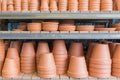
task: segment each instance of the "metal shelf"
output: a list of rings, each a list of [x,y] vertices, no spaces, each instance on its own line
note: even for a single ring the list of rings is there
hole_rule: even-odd
[[[112,11],[110,12],[111,11],[105,12],[47,12],[33,11],[34,12],[29,11],[25,12],[27,11],[20,12],[16,12],[2,11],[4,12],[0,12],[0,19],[120,19],[120,12],[118,11]]]
[[[0,38],[3,39],[120,39],[120,32],[118,31],[106,32],[108,31],[99,31],[101,32],[95,31],[89,32],[85,32],[81,31],[83,32],[79,31],[81,32],[76,31],[72,32],[63,32],[65,31],[58,32],[60,31],[52,32],[45,32],[47,31],[36,32],[24,31],[20,32],[6,31],[0,31]]]

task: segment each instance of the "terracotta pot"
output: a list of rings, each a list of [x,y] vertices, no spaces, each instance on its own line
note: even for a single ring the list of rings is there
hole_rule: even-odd
[[[67,74],[69,76],[75,78],[84,78],[88,77],[87,66],[86,68],[85,58],[83,57],[78,57],[72,56],[70,60],[69,68]],[[76,64],[77,64],[77,65],[76,66]]]
[[[21,56],[35,56],[35,52],[33,43],[31,42],[27,42],[29,43],[23,43],[21,54]]]
[[[41,23],[28,23],[27,27],[29,31],[41,31]]]
[[[90,76],[98,78],[110,78],[111,76],[111,74],[103,74],[90,72],[90,74],[89,72]]]
[[[30,0],[29,3],[30,4],[29,9],[31,11],[38,11],[39,9],[39,1],[37,0]]]
[[[24,31],[28,30],[27,29],[27,24],[25,23],[20,23],[18,27],[18,29],[20,29]]]
[[[74,0],[73,2],[73,0],[69,0],[68,3],[68,10],[71,11],[78,11],[78,0]]]
[[[120,77],[120,74],[118,73],[116,73],[112,72],[112,76],[119,77]]]
[[[58,0],[58,5],[59,11],[67,11],[67,8],[68,4],[67,6],[68,0]]]
[[[89,1],[87,0],[79,0],[79,4],[78,7],[79,11],[88,11],[88,9],[89,5],[88,7]]]
[[[94,30],[94,26],[88,25],[79,25],[81,26],[77,26],[77,31],[93,31]]]
[[[29,6],[29,0],[21,0],[21,5],[22,11],[28,11],[29,7],[28,4]]]
[[[96,31],[115,31],[117,29],[115,28],[95,28]]]
[[[21,11],[21,0],[14,0],[14,7],[15,11]]]
[[[84,56],[83,46],[82,43],[76,42],[72,42],[71,44],[68,52],[70,57],[73,56],[78,56],[76,57],[83,56]]]
[[[116,47],[114,51],[113,58],[118,59],[120,58],[119,50],[120,48],[120,44],[116,45]]]
[[[111,68],[111,64],[106,64],[108,65],[103,64],[100,64],[90,63],[89,66],[91,68],[104,69],[110,69]]]
[[[113,1],[111,0],[101,0],[101,10],[104,11],[112,11],[113,9]]]
[[[36,55],[36,59],[37,65],[39,60],[40,54],[49,53],[50,51],[49,46],[47,42],[39,42]]]
[[[13,59],[6,58],[3,68],[2,73],[2,77],[9,78],[14,78],[18,76],[19,74],[19,70],[17,69],[19,69],[17,64],[15,60]]]
[[[118,63],[114,63],[113,61],[112,68],[120,68],[120,64]]]
[[[59,30],[62,31],[75,31],[76,30],[76,26],[75,25],[65,24],[60,24],[59,26]]]
[[[12,29],[12,31],[17,31],[15,32],[24,31],[21,29]]]
[[[92,11],[100,11],[100,0],[90,0],[89,3],[89,10]]]
[[[57,0],[50,0],[50,11],[57,11],[58,10],[57,5]]]
[[[7,4],[6,0],[2,0],[1,5],[1,10],[3,11],[7,11]]]
[[[44,31],[57,31],[58,29],[58,24],[60,23],[56,22],[42,22],[43,27],[42,25],[43,32]]]
[[[93,59],[106,59],[110,60],[111,58],[110,57],[110,53],[109,49],[108,44],[95,44],[92,52],[91,57]],[[103,53],[103,51],[104,51],[104,52]],[[96,54],[96,52],[97,52],[97,53]]]
[[[41,0],[41,8],[40,6],[41,11],[49,11],[49,0]]]
[[[1,0],[0,3],[0,12],[2,9]]]

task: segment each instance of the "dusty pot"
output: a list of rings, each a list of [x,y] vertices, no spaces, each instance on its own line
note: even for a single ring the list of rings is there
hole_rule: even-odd
[[[27,28],[29,31],[41,31],[41,23],[28,23]]]
[[[85,58],[83,57],[78,57],[72,56],[70,60],[69,68],[67,72],[67,75],[74,78],[84,78],[88,77],[88,74],[86,65]],[[76,66],[76,64],[77,64],[77,65]]]
[[[72,42],[69,48],[69,49],[68,53],[70,57],[73,56],[78,56],[76,57],[83,56],[84,56],[83,46],[82,43],[76,42]]]

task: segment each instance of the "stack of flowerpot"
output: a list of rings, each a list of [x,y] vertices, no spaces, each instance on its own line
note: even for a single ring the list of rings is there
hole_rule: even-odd
[[[25,42],[27,43],[23,43],[22,50],[20,55],[21,61],[21,72],[24,73],[34,73],[36,71],[35,64],[35,53],[34,46],[33,42]]]
[[[13,0],[8,0],[7,3],[7,10],[10,11],[14,11]]]
[[[89,72],[90,76],[98,78],[109,78],[111,75],[111,60],[109,48],[108,44],[101,44],[99,43],[94,45],[92,53],[90,58],[89,67]]]
[[[79,3],[78,7],[79,11],[88,11],[88,8],[89,0],[79,0],[79,1],[78,5]]]
[[[16,48],[9,48],[7,54],[3,68],[2,73],[2,77],[9,78],[15,78],[19,75],[20,71],[20,61],[18,52]]]
[[[76,30],[76,26],[74,25],[74,21],[72,20],[64,20],[59,26],[59,31],[75,31]]]
[[[53,51],[52,51],[54,55],[55,62],[56,66],[57,74],[65,74],[67,70],[68,64],[68,58],[66,46],[64,40],[55,40],[53,43]]]
[[[120,31],[120,23],[115,23],[117,24],[111,24],[112,29],[113,28],[116,28],[116,31]]]
[[[14,7],[15,11],[21,11],[21,0],[14,0]]]
[[[28,11],[29,9],[29,0],[21,0],[21,7],[22,11]]]
[[[68,7],[69,11],[78,11],[78,0],[69,0],[68,3]]]
[[[56,76],[56,68],[53,55],[52,53],[47,53],[45,54],[40,54],[39,63],[37,67],[38,67],[38,71],[37,69],[38,73],[38,76],[41,78],[52,78]]]
[[[78,56],[76,57],[83,56],[84,56],[83,46],[82,43],[78,42],[72,42],[70,45],[69,50],[68,54],[69,52],[69,58],[72,56]]]
[[[88,73],[86,65],[85,59],[82,55],[82,57],[78,57],[72,56],[70,60],[69,68],[67,72],[67,75],[74,78],[87,78],[88,77]]]
[[[101,0],[101,11],[112,11],[113,9],[113,0]]]
[[[76,29],[78,31],[94,31],[94,27],[96,26],[93,25],[78,25]]]
[[[29,0],[29,10],[32,11],[38,11],[39,9],[38,10],[39,5],[38,0]]]
[[[67,11],[67,0],[58,0],[58,5],[59,11]]]
[[[41,0],[41,4],[40,9],[42,11],[49,11],[49,0]]]
[[[117,8],[118,11],[120,11],[120,0],[114,0],[116,4],[115,4]]]
[[[115,49],[114,54],[112,60],[112,75],[116,77],[120,77],[120,52],[119,54],[120,50],[120,44],[118,44]]]
[[[28,23],[27,27],[28,31],[41,31],[42,27],[41,29],[41,23]]]
[[[42,22],[42,30],[45,31],[57,31],[58,29],[58,24],[60,23],[56,22],[51,22],[53,21],[49,22]]]
[[[0,40],[0,76],[1,74],[3,65],[5,56],[5,48],[4,41],[2,40]]]
[[[2,0],[1,5],[1,10],[3,11],[7,11],[7,4],[6,0]]]
[[[89,0],[89,10],[92,11],[100,11],[100,0]]]
[[[58,9],[57,4],[57,0],[50,0],[50,11],[57,11]]]
[[[42,42],[39,42],[36,55],[36,61],[37,65],[38,65],[40,54],[43,54],[51,52],[50,51],[48,43],[46,42],[40,41]]]

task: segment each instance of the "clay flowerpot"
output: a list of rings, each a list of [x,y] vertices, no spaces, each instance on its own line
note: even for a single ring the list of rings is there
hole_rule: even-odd
[[[78,56],[76,57],[83,56],[84,56],[83,46],[82,43],[76,42],[72,42],[69,49],[68,53],[70,57],[73,56]]]
[[[59,27],[59,31],[75,31],[76,30],[76,26],[75,25],[67,24],[60,24]]]
[[[117,29],[115,28],[95,28],[96,31],[115,31]]]
[[[79,3],[78,7],[79,11],[88,11],[88,9],[89,5],[88,7],[89,1],[87,0],[79,0],[78,5]]]
[[[2,0],[1,5],[1,10],[3,11],[7,11],[7,4],[6,0]]]
[[[113,1],[111,0],[101,0],[101,10],[104,11],[112,11],[113,9]]]
[[[110,78],[111,76],[111,74],[103,74],[97,73],[89,72],[90,76],[98,78]]]
[[[68,3],[68,10],[71,11],[78,11],[78,0],[74,0],[73,2],[73,0],[69,0]]]
[[[100,11],[100,0],[90,0],[89,3],[89,10],[92,11]]]
[[[67,75],[74,78],[84,78],[88,77],[88,74],[86,65],[85,58],[83,57],[78,57],[72,56],[70,60],[69,68],[67,72]],[[77,64],[77,65],[76,66],[76,64]]]
[[[39,1],[37,0],[30,0],[29,3],[30,4],[29,9],[31,11],[38,11],[39,9]]]
[[[46,54],[40,54],[40,56],[39,63],[37,67],[38,67],[38,76],[42,78],[51,78],[56,76],[56,68],[53,55],[52,53],[48,53]]]
[[[39,58],[41,53],[42,54],[49,53],[50,51],[49,46],[47,42],[39,42],[36,55],[36,62],[38,65]]]
[[[6,58],[3,68],[2,73],[2,77],[9,78],[16,78],[19,74],[19,69],[17,63],[14,59]]]
[[[41,31],[41,23],[28,23],[28,26],[27,27],[29,31]]]
[[[59,11],[67,11],[67,8],[68,4],[67,6],[68,0],[58,0],[58,5]]]
[[[28,11],[29,7],[29,0],[21,0],[21,7],[22,11]]]
[[[21,11],[21,0],[14,0],[14,7],[15,11]]]
[[[58,10],[57,5],[57,0],[50,0],[50,11],[57,11]]]
[[[75,30],[80,31],[93,31],[94,30],[94,26],[90,25],[81,25],[76,27],[78,28]]]
[[[1,0],[0,2],[0,12],[2,7],[1,4]]]
[[[22,23],[19,24],[18,29],[20,29],[24,31],[28,30],[27,29],[27,24],[22,22]]]
[[[49,0],[41,0],[41,8],[40,6],[41,11],[49,11]]]
[[[43,24],[42,29],[44,31],[57,31],[58,29],[58,24],[60,23],[56,22],[42,22],[42,26]]]
[[[12,31],[19,32],[24,31],[21,29],[12,29]]]

